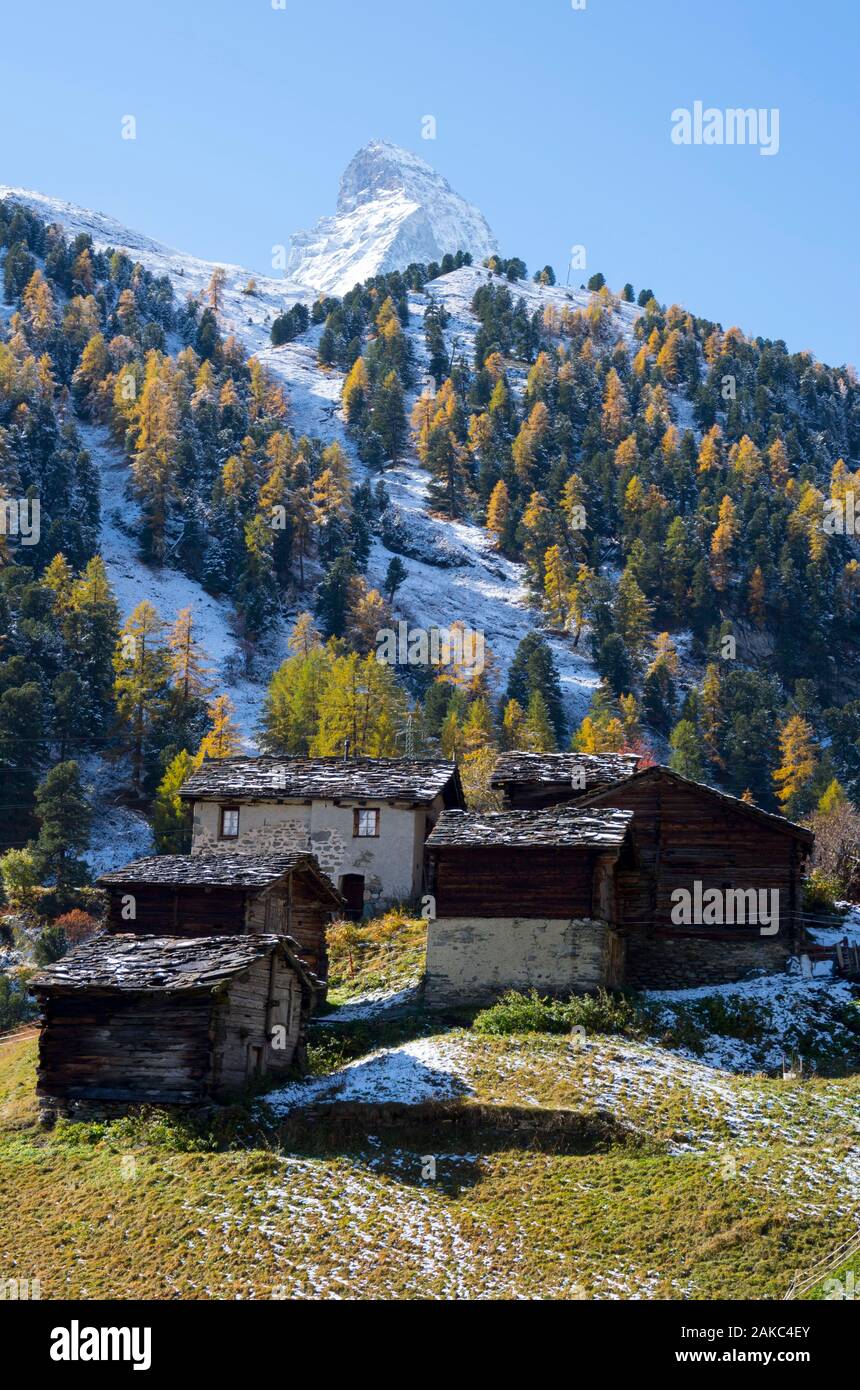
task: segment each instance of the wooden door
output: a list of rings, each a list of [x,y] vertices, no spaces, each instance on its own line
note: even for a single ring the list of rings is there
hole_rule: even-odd
[[[363,875],[357,874],[347,874],[342,876],[341,885],[341,891],[347,905],[347,916],[354,920],[360,919],[364,909],[364,892],[365,880]]]

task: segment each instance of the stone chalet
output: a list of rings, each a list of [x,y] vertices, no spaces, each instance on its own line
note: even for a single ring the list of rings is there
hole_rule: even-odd
[[[464,807],[463,792],[455,763],[441,760],[310,758],[263,756],[206,761],[185,783],[180,795],[193,805],[192,855],[238,851],[263,856],[309,850],[342,894],[352,915],[419,896],[424,888],[424,850],[426,839],[443,810]]]

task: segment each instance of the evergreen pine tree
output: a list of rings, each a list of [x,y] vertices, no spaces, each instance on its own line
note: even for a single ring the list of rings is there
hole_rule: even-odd
[[[88,870],[79,856],[88,848],[92,811],[81,784],[78,764],[72,760],[55,764],[36,789],[36,817],[40,826],[34,852],[41,876],[52,880],[60,888],[87,882]]]
[[[674,727],[669,740],[671,751],[669,765],[673,771],[684,777],[697,781],[705,781],[705,771],[699,735],[695,725],[686,719],[681,719]]]

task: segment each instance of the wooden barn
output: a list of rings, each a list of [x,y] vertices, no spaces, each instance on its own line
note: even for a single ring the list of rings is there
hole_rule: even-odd
[[[324,984],[327,978],[326,927],[344,908],[343,899],[309,852],[258,855],[225,851],[217,854],[164,855],[145,858],[103,875],[97,882],[109,892],[108,930],[112,932],[184,937],[229,935],[255,932],[293,937],[309,970]]]
[[[263,1073],[281,1074],[304,1063],[306,1025],[316,984],[290,941],[280,936],[147,937],[104,933],[81,945],[35,976],[30,986],[41,1007],[42,1023],[39,1048],[38,1093],[43,1116],[109,1113],[135,1103],[196,1104],[236,1094]]]
[[[428,887],[435,901],[435,915],[428,927],[426,998],[430,1006],[482,1003],[511,987],[559,995],[623,983],[624,942],[615,925],[618,911],[618,873],[633,866],[630,812],[612,809],[581,812],[563,808],[557,810],[478,813],[445,811],[428,840]]]
[[[500,755],[491,778],[491,787],[503,794],[505,805],[513,809],[536,809],[578,801],[633,774],[642,760],[636,754],[596,754],[558,753],[548,754],[509,752]]]
[[[575,754],[535,755],[503,755],[494,778],[512,806],[530,803],[535,796],[558,805],[571,802],[571,782],[586,783],[586,790],[574,792],[573,805],[579,810],[622,809],[631,812],[634,861],[618,869],[618,923],[626,942],[625,982],[636,987],[670,988],[737,981],[756,969],[780,970],[801,942],[801,879],[814,836],[806,828],[660,766],[624,770],[622,755],[588,758]],[[700,903],[712,889],[726,906],[722,921],[697,920],[681,922],[676,890],[683,890]],[[777,907],[777,923],[750,921],[750,895]],[[583,773],[575,777],[576,759],[586,764]]]

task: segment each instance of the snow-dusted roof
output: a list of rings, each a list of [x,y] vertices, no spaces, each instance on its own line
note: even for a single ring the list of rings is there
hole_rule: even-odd
[[[727,809],[796,838],[811,847],[815,838],[813,831],[781,815],[766,810],[720,789],[686,777],[662,765],[653,765],[631,773],[625,780],[625,784],[657,779],[688,787],[715,799]],[[600,788],[576,803],[578,807],[597,809],[597,804],[610,794],[610,788]],[[617,789],[613,784],[612,791]]]
[[[571,846],[614,848],[621,846],[633,816],[631,811],[610,808],[587,812],[563,807],[536,811],[467,812],[454,810],[442,813],[427,842],[427,848],[505,846]]]
[[[261,757],[238,757],[206,762],[185,782],[180,793],[183,798],[195,800],[278,801],[343,798],[360,801],[404,801],[414,804],[430,804],[436,796],[445,793],[452,804],[463,805],[463,797],[456,765],[449,761],[357,758],[297,758],[265,756]]]
[[[305,869],[322,879],[336,896],[336,891],[322,873],[315,857],[309,851],[264,855],[227,851],[211,854],[162,855],[143,858],[100,876],[98,883],[104,886],[129,884],[178,886],[201,886],[231,888],[264,888],[276,882],[291,871]]]
[[[150,992],[207,991],[280,948],[291,965],[310,987],[314,983],[312,978],[297,956],[298,945],[289,938],[259,935],[234,935],[210,937],[147,937],[125,934],[102,934],[80,945],[34,977],[29,988],[37,994],[83,990]]]
[[[509,784],[554,783],[572,785],[574,770],[584,774],[584,784],[580,790],[595,791],[601,787],[624,779],[634,773],[641,759],[636,754],[605,754],[508,752],[500,755],[491,778],[491,786],[497,789]]]

